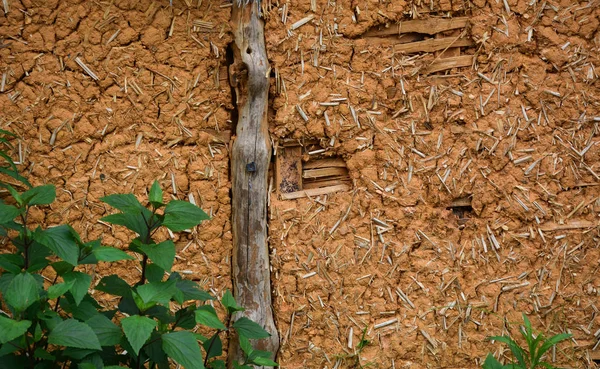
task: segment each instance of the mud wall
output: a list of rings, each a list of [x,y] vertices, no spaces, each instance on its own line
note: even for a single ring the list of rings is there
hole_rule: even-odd
[[[556,362],[577,367],[590,367],[600,321],[598,317],[598,226],[600,169],[598,67],[600,6],[595,1],[342,1],[302,0],[290,2],[264,0],[267,48],[271,63],[271,133],[275,144],[285,138],[320,140],[325,155],[344,157],[353,180],[353,191],[284,202],[271,193],[269,214],[275,312],[283,346],[279,355],[281,368],[351,368],[354,350],[364,328],[371,343],[364,349],[362,364],[370,362],[381,368],[452,368],[476,366],[489,350],[498,353],[498,346],[484,341],[486,335],[516,332],[521,312],[529,314],[534,326],[552,333],[571,331],[575,339],[556,350]],[[231,253],[228,154],[233,104],[227,79],[226,46],[232,40],[229,32],[230,2],[209,1],[155,1],[120,1],[106,2],[9,0],[9,13],[0,16],[0,127],[20,134],[22,165],[36,184],[52,183],[58,186],[59,201],[32,218],[47,226],[69,221],[87,239],[102,237],[106,244],[125,245],[130,235],[97,221],[110,211],[98,199],[106,194],[132,191],[142,198],[154,178],[174,197],[195,201],[214,217],[191,233],[175,237],[179,252],[175,267],[218,293],[230,286],[229,263]],[[464,34],[475,43],[460,52],[474,57],[473,65],[431,74],[425,71],[441,54],[395,52],[396,44],[407,40],[367,38],[369,30],[391,28],[396,21],[468,16],[471,21]],[[118,272],[138,278],[131,265],[124,264],[117,270],[97,269],[98,276]]]
[[[488,352],[499,353],[499,346],[485,341],[486,335],[517,334],[522,311],[530,316],[534,326],[549,333],[572,332],[575,339],[560,347],[550,360],[578,367],[590,367],[600,321],[597,314],[599,278],[598,269],[600,171],[598,63],[600,4],[584,1],[477,1],[308,1],[278,2],[267,14],[267,49],[280,81],[273,85],[273,135],[278,138],[318,138],[327,154],[345,157],[355,187],[351,192],[290,201],[271,200],[270,222],[276,312],[283,341],[280,364],[287,368],[340,368],[354,365],[353,353],[364,328],[371,343],[363,352],[361,363],[383,368],[448,368],[477,367]],[[430,74],[426,70],[441,54],[395,52],[403,37],[384,39],[369,37],[376,30],[393,29],[395,21],[468,16],[470,24],[462,37],[472,39],[475,45],[461,49],[461,54],[473,56],[473,65]],[[304,121],[297,106],[308,116]]]
[[[69,222],[88,240],[102,237],[103,243],[125,247],[133,235],[121,227],[115,227],[99,222],[99,218],[113,211],[98,200],[107,194],[132,192],[142,199],[154,180],[158,180],[168,196],[194,201],[213,217],[191,233],[174,236],[178,250],[174,271],[183,271],[189,278],[206,282],[205,287],[219,293],[231,284],[229,263],[231,251],[228,145],[230,134],[232,104],[226,69],[226,48],[230,40],[228,21],[231,9],[217,2],[200,2],[190,6],[169,7],[168,1],[27,1],[9,0],[9,13],[0,17],[0,76],[2,81],[0,126],[21,136],[20,146],[24,169],[35,184],[50,183],[57,185],[58,201],[46,212],[34,213],[34,221],[46,226]],[[140,277],[133,264],[110,270],[102,263],[97,267],[98,278],[109,273],[118,273],[136,280]],[[87,66],[95,77],[85,71],[81,65]]]

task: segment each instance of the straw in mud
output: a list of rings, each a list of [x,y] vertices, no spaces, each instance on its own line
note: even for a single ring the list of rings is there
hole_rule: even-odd
[[[76,56],[75,61],[90,77],[96,81],[100,80],[99,79],[91,69],[78,57],[77,58]]]

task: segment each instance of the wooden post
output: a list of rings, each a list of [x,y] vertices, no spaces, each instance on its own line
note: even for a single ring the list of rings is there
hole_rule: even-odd
[[[269,65],[266,53],[264,35],[264,26],[259,14],[259,2],[252,1],[244,6],[243,1],[234,1],[232,12],[233,45],[234,61],[229,70],[230,82],[236,92],[239,119],[237,123],[236,135],[231,154],[232,181],[233,277],[234,294],[238,303],[247,309],[234,317],[246,316],[259,324],[271,334],[270,338],[256,341],[255,348],[276,353],[279,347],[279,336],[274,323],[271,301],[271,297],[269,253],[267,241],[267,202],[268,188],[267,177],[271,154],[267,115],[269,80]],[[233,335],[229,345],[229,359],[228,368],[233,368],[233,360],[241,360],[241,354],[238,338]]]

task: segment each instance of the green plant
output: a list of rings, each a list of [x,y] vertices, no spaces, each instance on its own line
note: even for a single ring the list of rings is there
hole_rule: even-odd
[[[518,345],[519,344],[509,336],[496,336],[488,337],[488,339],[504,343],[508,346],[516,361],[510,364],[502,365],[492,354],[488,354],[483,365],[483,369],[534,369],[540,367],[551,369],[555,368],[552,365],[542,360],[547,351],[562,341],[570,338],[573,335],[563,333],[547,338],[541,333],[534,335],[530,320],[523,313],[524,327],[521,327],[520,332],[527,344],[527,351]]]
[[[0,129],[0,158],[2,158],[2,162],[0,162],[0,173],[8,176],[21,182],[27,186],[27,187],[31,188],[31,185],[26,178],[21,175],[20,174],[16,165],[10,156],[3,149],[2,151],[3,146],[8,148],[13,149],[10,139],[16,137],[16,135],[8,131]],[[5,187],[3,182],[0,180],[0,186]]]
[[[0,202],[0,237],[13,246],[0,255],[0,368],[29,368],[34,369],[73,368],[83,369],[148,368],[168,369],[171,359],[187,369],[225,368],[225,361],[221,359],[223,346],[220,336],[231,329],[236,332],[245,356],[244,363],[234,363],[235,368],[248,369],[252,365],[275,366],[270,353],[253,349],[249,340],[265,338],[270,335],[256,323],[244,317],[232,321],[231,314],[243,310],[227,290],[220,301],[228,314],[222,323],[210,301],[215,299],[195,282],[183,279],[178,273],[171,271],[176,253],[175,245],[170,239],[158,243],[153,237],[162,226],[176,233],[195,226],[208,217],[200,208],[188,202],[175,200],[163,204],[163,193],[157,181],[151,186],[147,205],[142,205],[133,194],[110,195],[100,200],[121,211],[101,219],[107,223],[124,226],[137,234],[128,247],[128,253],[120,249],[101,245],[101,240],[83,242],[77,232],[69,225],[61,225],[47,229],[35,228],[29,222],[28,215],[31,207],[51,204],[55,199],[55,187],[51,185],[32,187],[22,193],[0,179],[0,184],[8,190],[12,198]],[[94,288],[84,265],[135,259],[130,253],[139,255],[141,270],[139,281],[132,285],[116,275],[105,276]],[[109,310],[101,306],[89,291],[91,287],[120,299],[117,309]],[[209,338],[195,332],[199,325],[203,332],[214,332]],[[10,170],[16,170],[8,155],[0,155],[9,162]],[[22,180],[3,171],[14,179]]]
[[[362,332],[361,338],[358,343],[355,347],[353,353],[349,354],[338,355],[336,359],[343,361],[349,361],[350,368],[358,368],[360,369],[367,368],[373,364],[371,361],[363,365],[361,361],[361,355],[365,347],[371,344],[371,341],[366,338],[367,328],[365,327]]]

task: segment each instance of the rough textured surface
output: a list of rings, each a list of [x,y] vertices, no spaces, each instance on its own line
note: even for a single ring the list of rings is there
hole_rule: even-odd
[[[600,6],[592,1],[506,1],[510,14],[502,1],[303,1],[274,4],[267,14],[267,47],[273,68],[281,80],[272,87],[274,120],[271,129],[274,137],[318,138],[327,155],[341,155],[346,159],[355,191],[310,199],[279,201],[271,194],[270,225],[276,313],[283,342],[280,357],[282,368],[349,368],[363,328],[372,342],[362,353],[362,365],[370,362],[381,368],[446,368],[477,367],[488,352],[500,353],[499,347],[484,340],[486,336],[511,332],[516,335],[522,312],[528,313],[535,327],[550,333],[570,331],[576,339],[557,348],[556,362],[580,368],[593,366],[588,353],[598,340],[593,336],[600,326],[598,314],[600,177],[598,66]],[[471,24],[465,33],[477,42],[460,53],[476,55],[473,67],[455,69],[433,75],[421,74],[437,54],[402,54],[394,51],[393,42],[360,36],[374,27],[392,26],[395,21],[469,15]],[[453,200],[471,197],[471,208],[448,209]],[[314,17],[296,30],[292,25],[308,16]],[[322,104],[346,97],[337,107]],[[561,231],[560,225],[587,227]],[[307,122],[299,115],[296,104],[307,114]],[[414,306],[400,299],[400,290]]]
[[[0,95],[0,127],[20,134],[24,168],[35,184],[52,183],[58,187],[58,201],[49,209],[35,213],[35,221],[46,226],[69,222],[88,240],[101,237],[105,244],[125,246],[133,235],[121,227],[112,227],[98,222],[99,218],[113,211],[98,200],[107,194],[132,192],[142,199],[154,179],[158,179],[167,194],[180,199],[192,199],[213,217],[191,233],[175,236],[179,254],[173,270],[184,271],[187,277],[204,282],[206,288],[218,293],[231,286],[230,273],[231,244],[228,151],[226,144],[220,143],[218,131],[230,130],[231,97],[225,65],[226,48],[231,39],[228,22],[231,10],[210,2],[188,8],[179,3],[171,9],[167,2],[118,0],[107,2],[9,0],[10,12],[0,17],[0,55],[0,78],[6,74],[5,89]],[[97,267],[98,278],[108,273],[118,273],[136,281],[140,276],[131,263],[108,271],[104,263]],[[99,79],[95,82],[74,60],[77,56]],[[195,27],[197,21],[211,22],[213,28]]]
[[[279,358],[282,368],[348,368],[352,363],[349,335],[355,348],[364,327],[371,342],[361,357],[381,368],[475,368],[487,352],[508,354],[483,339],[489,334],[516,333],[521,312],[527,312],[536,328],[552,333],[571,331],[575,339],[556,349],[556,361],[564,366],[590,368],[600,318],[598,313],[600,180],[599,5],[597,1],[548,0],[399,1],[301,0],[285,2],[263,0],[268,54],[273,70],[270,130],[276,145],[279,138],[319,138],[326,154],[345,157],[355,187],[353,192],[283,202],[271,193],[269,226],[274,288],[274,307],[282,344]],[[193,198],[215,217],[178,242],[180,258],[174,269],[192,271],[191,278],[205,280],[217,293],[230,284],[231,237],[227,146],[214,143],[212,130],[230,130],[231,93],[226,78],[225,46],[231,41],[228,3],[216,1],[186,1],[175,1],[172,11],[165,1],[129,1],[99,2],[9,0],[11,12],[1,18],[0,75],[7,73],[6,87],[0,94],[0,126],[21,134],[25,166],[36,183],[52,182],[59,187],[59,201],[46,212],[35,213],[36,220],[47,225],[71,220],[88,240],[102,235],[105,243],[122,244],[129,238],[120,228],[111,229],[96,221],[108,211],[98,200],[107,193],[132,191],[142,197],[154,177],[173,194],[171,172],[175,179],[178,198]],[[398,54],[390,42],[360,37],[368,30],[402,20],[468,15],[472,21],[466,32],[477,44],[460,52],[477,57],[473,66],[427,76],[419,73],[436,58],[436,54]],[[471,196],[471,209],[447,209],[454,200]],[[100,78],[95,83],[74,60],[77,56]],[[195,20],[211,22],[213,27],[193,29]],[[348,99],[333,107],[318,104],[338,98]],[[314,17],[293,31],[292,24],[308,16]],[[298,114],[297,105],[307,114],[307,122]],[[378,329],[374,325],[390,321],[394,323]],[[399,289],[415,307],[398,296]],[[111,272],[101,265],[98,274]],[[121,32],[106,46],[118,28]],[[116,272],[132,270],[129,264]]]

